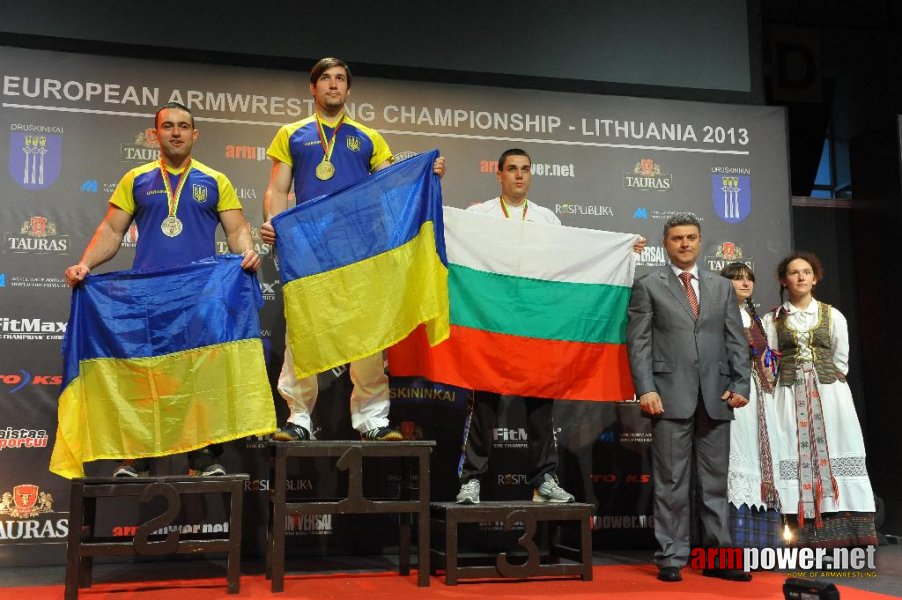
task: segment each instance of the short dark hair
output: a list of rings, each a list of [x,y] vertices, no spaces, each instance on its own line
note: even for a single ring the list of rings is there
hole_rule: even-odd
[[[753,282],[755,281],[755,276],[751,268],[744,263],[738,262],[733,262],[728,264],[720,271],[720,275],[731,280],[736,280],[744,277]]]
[[[327,70],[334,67],[340,67],[345,70],[348,87],[350,89],[352,77],[350,70],[347,64],[340,59],[333,57],[327,57],[319,60],[312,68],[310,74],[310,83],[315,85],[321,75]]]
[[[666,239],[669,231],[672,228],[680,226],[696,226],[701,234],[701,227],[699,222],[695,215],[690,213],[680,213],[673,216],[665,223],[663,231],[663,238]]]
[[[172,109],[178,109],[188,113],[191,118],[191,125],[194,129],[194,118],[192,113],[187,107],[182,104],[177,102],[172,101],[163,105],[159,108],[155,114],[155,129],[158,128],[159,120],[160,115],[163,110]]]
[[[498,165],[497,169],[499,172],[503,170],[504,164],[506,160],[509,156],[524,156],[529,160],[531,165],[531,158],[526,151],[518,148],[512,148],[503,152],[500,157],[498,161]]]

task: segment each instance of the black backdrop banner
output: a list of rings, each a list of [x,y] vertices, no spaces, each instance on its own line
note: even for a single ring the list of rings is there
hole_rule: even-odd
[[[152,131],[155,108],[173,99],[193,110],[200,135],[194,151],[199,160],[229,175],[237,190],[265,262],[258,276],[266,303],[260,316],[271,381],[275,381],[283,358],[284,334],[279,277],[269,248],[258,241],[262,199],[271,166],[264,152],[280,125],[306,117],[314,110],[305,73],[50,52],[0,47],[0,161],[7,166],[0,175],[2,257],[0,285],[0,565],[63,563],[68,521],[68,483],[46,470],[54,439],[61,368],[60,346],[68,317],[70,293],[63,277],[65,267],[76,262],[105,212],[108,197],[125,170],[159,157]],[[382,132],[395,153],[439,148],[449,167],[442,184],[445,203],[459,208],[497,195],[496,160],[504,149],[521,146],[534,158],[530,199],[554,211],[565,225],[637,233],[650,240],[636,271],[640,275],[666,262],[661,242],[663,222],[674,213],[692,211],[703,227],[702,265],[715,270],[737,259],[768,275],[790,247],[790,199],[783,109],[401,81],[355,78],[347,110],[351,117]],[[615,403],[556,402],[555,415],[562,484],[580,499],[597,504],[595,545],[652,547],[649,425],[631,398]],[[434,500],[449,500],[455,495],[468,391],[416,380],[393,380],[391,419],[438,443],[432,468]],[[380,553],[395,540],[392,516],[319,516],[286,522],[294,553]],[[490,477],[483,484],[485,498],[528,498],[524,416],[517,402],[507,402],[496,429]],[[245,553],[262,557],[269,480],[264,440],[251,438],[229,444],[223,459],[228,471],[250,473],[245,505]],[[349,378],[344,368],[319,375],[321,394],[314,417],[318,438],[354,439],[348,414]],[[298,497],[339,493],[342,483],[333,461],[300,466],[288,485]],[[178,523],[185,531],[214,531],[226,522],[222,505],[206,500],[185,507]],[[142,507],[143,515],[120,506],[100,507],[99,533],[126,537],[153,506]],[[133,227],[104,271],[130,268],[139,231]],[[375,467],[365,484],[390,493],[399,483],[395,464]],[[158,460],[158,473],[185,469],[183,456]],[[88,475],[108,474],[111,461],[88,465]],[[277,397],[280,423],[288,411]],[[760,296],[768,309],[777,299]],[[227,249],[220,231],[219,251]]]

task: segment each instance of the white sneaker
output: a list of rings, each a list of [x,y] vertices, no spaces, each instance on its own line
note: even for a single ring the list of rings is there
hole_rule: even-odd
[[[543,482],[539,487],[534,489],[533,498],[533,502],[544,503],[567,503],[574,502],[574,496],[564,490],[553,476],[545,473]]]
[[[455,501],[460,504],[480,504],[480,483],[478,479],[472,479],[462,485]]]

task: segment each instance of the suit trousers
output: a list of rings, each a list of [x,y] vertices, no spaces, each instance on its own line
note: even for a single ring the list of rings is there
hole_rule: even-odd
[[[727,547],[731,545],[728,523],[727,483],[730,433],[730,421],[710,419],[700,396],[694,417],[687,419],[673,419],[655,418],[652,422],[652,460],[654,491],[655,534],[659,547],[654,556],[659,568],[686,566],[690,553],[690,500],[691,468],[694,458],[698,476],[699,516],[704,532],[704,546]]]
[[[476,391],[471,395],[469,416],[459,482],[464,483],[472,479],[480,479],[486,474],[494,441],[493,432],[497,426],[500,395],[496,393]],[[555,475],[558,461],[553,423],[553,400],[549,399],[529,397],[517,397],[525,406],[527,418],[527,444],[530,463],[530,469],[527,474],[530,485],[535,489],[543,482],[545,474]]]
[[[360,433],[365,433],[372,429],[388,426],[390,406],[388,377],[385,373],[382,351],[350,363],[350,375],[353,385],[350,401],[350,408],[352,427]],[[298,380],[292,366],[293,360],[286,333],[286,342],[284,360],[276,389],[286,402],[291,412],[287,421],[305,428],[309,432],[314,433],[311,421],[311,414],[318,398],[318,383],[316,374],[311,376]]]

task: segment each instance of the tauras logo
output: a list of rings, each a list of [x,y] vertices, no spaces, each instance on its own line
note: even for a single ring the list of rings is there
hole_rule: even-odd
[[[672,174],[663,174],[659,165],[651,159],[646,158],[640,160],[635,164],[631,173],[624,174],[623,179],[624,188],[645,191],[670,191],[672,187]]]

